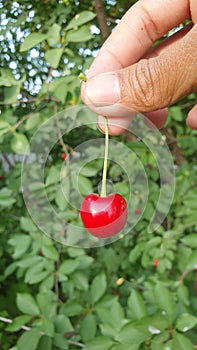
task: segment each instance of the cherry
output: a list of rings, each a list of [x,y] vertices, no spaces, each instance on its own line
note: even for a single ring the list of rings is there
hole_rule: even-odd
[[[67,154],[66,153],[63,153],[62,152],[61,157],[64,161],[67,157]]]
[[[141,209],[139,208],[138,207],[135,211],[135,214],[139,215],[141,213]]]
[[[116,193],[107,195],[106,192],[106,180],[107,170],[108,148],[109,139],[107,119],[105,117],[105,150],[103,172],[101,194],[101,196],[97,194],[90,194],[86,196],[81,205],[80,212],[81,219],[85,228],[86,228],[88,232],[94,236],[101,238],[105,238],[110,237],[116,234],[122,230],[127,220],[128,214],[127,204],[125,200],[121,195]]]
[[[153,263],[156,268],[158,266],[160,261],[157,259],[155,259]]]
[[[116,234],[121,231],[125,224],[127,220],[128,214],[127,204],[125,200],[121,195],[116,193],[117,194],[111,194],[107,196],[103,197],[97,194],[91,194],[86,197],[83,201],[81,205],[80,213],[82,221],[88,232],[97,237],[102,238],[110,237]]]
[[[0,176],[0,180],[3,180],[3,176],[1,174]]]

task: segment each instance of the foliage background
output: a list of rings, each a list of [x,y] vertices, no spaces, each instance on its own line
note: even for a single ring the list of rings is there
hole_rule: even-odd
[[[69,106],[80,104],[80,84],[77,75],[88,68],[96,52],[123,14],[136,1],[86,1],[62,0],[22,1],[0,1],[1,28],[0,97],[1,112],[0,119],[0,211],[0,254],[1,258],[0,275],[0,342],[2,350],[24,350],[28,346],[28,350],[74,349],[97,350],[130,350],[145,349],[158,350],[197,349],[196,325],[197,297],[196,271],[197,267],[197,221],[196,132],[186,127],[185,120],[187,112],[196,102],[196,94],[192,94],[170,108],[170,118],[162,131],[171,150],[176,168],[176,190],[172,207],[163,225],[152,234],[147,234],[148,221],[153,210],[154,194],[158,191],[159,177],[154,160],[148,151],[141,147],[135,138],[131,140],[126,133],[118,139],[136,152],[145,166],[151,191],[147,207],[133,232],[115,243],[98,249],[84,249],[62,246],[41,234],[28,215],[21,192],[21,155],[35,131],[46,119]],[[78,222],[80,217],[55,195],[58,181],[57,174],[64,161],[60,156],[72,151],[79,141],[87,139],[97,131],[86,128],[65,139],[60,139],[60,143],[52,151],[52,160],[46,164],[46,175],[52,200],[69,222]],[[98,162],[93,164],[82,180],[82,194],[86,195],[93,190],[99,178],[102,165]],[[110,165],[109,172],[120,193],[127,197],[128,189],[120,170]],[[138,193],[133,193],[136,210],[140,207],[143,192],[142,188]]]

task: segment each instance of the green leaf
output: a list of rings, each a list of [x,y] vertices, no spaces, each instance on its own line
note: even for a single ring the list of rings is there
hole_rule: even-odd
[[[134,345],[138,345],[138,346],[142,343],[147,339],[148,339],[150,335],[148,331],[142,327],[140,328],[139,326],[132,322],[131,322],[122,327],[122,328],[118,334],[117,335],[115,339],[124,344],[128,344],[128,345],[132,343]]]
[[[171,341],[166,342],[164,346],[163,345],[162,350],[170,350],[168,349],[172,350],[176,350],[177,349],[173,348],[173,340],[169,340]],[[161,348],[161,344],[160,347],[158,350],[162,349]],[[152,349],[154,350],[154,348]]]
[[[116,271],[118,271],[119,266],[121,261],[120,262],[120,258],[113,248],[107,248],[103,253],[103,260],[105,263],[107,268],[110,273]]]
[[[82,340],[86,343],[91,340],[95,338],[97,328],[97,324],[95,316],[91,314],[88,314],[82,321],[80,327],[80,333]]]
[[[170,318],[174,319],[175,317],[175,305],[174,300],[172,294],[169,290],[169,289],[164,286],[163,285],[162,283],[158,282],[156,285],[155,290],[155,294],[154,292],[155,297],[155,301],[161,311],[165,312]]]
[[[169,113],[172,118],[176,121],[180,121],[179,122],[183,120],[183,115],[182,110],[180,106],[173,106],[170,108],[170,112]]]
[[[99,336],[95,338],[94,339],[87,343],[84,349],[85,350],[109,350],[113,344],[113,342],[110,338],[103,336]]]
[[[81,108],[80,111],[77,116],[77,120],[82,121],[83,123],[83,125],[87,125],[90,128],[94,130],[97,130],[97,127],[95,121],[95,112],[94,112],[89,109],[87,109]],[[92,165],[93,163],[98,170],[102,170],[103,163],[103,159],[99,159],[98,157],[96,158],[98,159],[90,161]],[[92,153],[92,146],[91,146],[86,149],[86,153],[91,155],[92,157],[91,151]],[[102,153],[102,146],[100,151],[100,148],[99,151],[99,155],[100,153],[103,158],[104,149]],[[98,149],[97,151],[97,156],[98,154]],[[94,147],[93,148],[94,150]]]
[[[67,200],[68,196],[67,198],[67,193],[65,193],[65,187],[64,188],[64,192],[62,188],[63,187],[59,187],[59,188],[56,193],[55,197],[55,201],[58,206],[62,212],[63,211],[66,209],[66,208],[68,204]],[[69,192],[69,183],[67,183],[66,185],[66,189],[67,191],[66,192]]]
[[[40,113],[33,113],[27,120],[26,124],[25,125],[26,130],[30,130],[38,126],[39,124],[40,126],[41,120]]]
[[[47,38],[48,44],[52,47],[58,44],[60,40],[60,35],[61,27],[56,23],[54,23],[48,30],[47,34]]]
[[[69,256],[73,258],[80,257],[82,257],[83,259],[84,256],[92,259],[91,257],[85,255],[85,253],[84,249],[77,247],[68,247],[67,251]]]
[[[23,316],[19,316],[13,319],[12,323],[11,323],[6,327],[6,331],[11,332],[15,332],[21,329],[22,325],[23,326],[31,320],[32,316],[28,315],[21,315]]]
[[[128,299],[128,306],[131,316],[132,319],[140,319],[146,316],[146,310],[144,302],[142,297],[137,291],[133,289],[129,298]]]
[[[65,350],[69,349],[69,346],[67,340],[66,340],[64,335],[62,334],[60,334],[56,333],[53,338],[53,343],[58,349]]]
[[[81,168],[80,174],[86,177],[89,177],[96,176],[98,172],[98,169],[93,162],[90,163],[85,164],[85,166],[83,166],[82,170]]]
[[[125,350],[125,344],[119,344],[114,346],[109,350]],[[127,346],[126,350],[137,350],[139,349],[138,345],[129,345],[131,346]]]
[[[161,350],[161,346],[169,339],[169,334],[167,330],[165,330],[159,334],[156,334],[152,340],[151,343],[151,350]]]
[[[55,69],[58,68],[60,62],[64,49],[65,48],[54,48],[56,49],[52,49],[48,50],[45,54],[45,58],[47,62],[48,62],[51,67]]]
[[[37,294],[36,299],[40,310],[42,315],[43,315],[46,317],[50,318],[55,314],[56,302],[56,294],[46,288],[44,289],[43,287],[44,291]]]
[[[94,259],[92,257],[88,256],[83,255],[85,256],[80,256],[76,259],[79,265],[78,268],[78,270],[84,270],[88,268],[94,261]]]
[[[83,26],[78,29],[68,31],[67,35],[66,36],[66,41],[69,42],[82,42],[90,40],[92,37],[92,33],[91,35],[89,27],[85,26]]]
[[[91,293],[91,299],[93,304],[94,304],[103,296],[105,292],[107,287],[107,283],[106,276],[102,271],[100,274],[95,277],[91,285],[90,291]]]
[[[88,280],[87,276],[83,273],[79,271],[77,271],[73,273],[71,278],[77,290],[78,289],[83,291],[87,291],[89,287]]]
[[[80,26],[90,21],[96,17],[96,14],[92,12],[88,11],[83,11],[80,13],[76,14],[74,18],[69,22],[66,28],[66,30],[72,29],[76,27]]]
[[[78,184],[79,192],[83,195],[85,196],[93,192],[92,182],[87,178],[85,176],[79,175],[78,178]]]
[[[192,270],[197,268],[197,250],[195,250],[189,257],[187,262],[186,263],[185,269]]]
[[[47,316],[42,318],[42,323],[40,327],[41,332],[42,332],[46,335],[52,337],[54,336],[54,325],[53,320],[51,320],[48,316],[47,314]]]
[[[117,300],[115,300],[110,308],[106,308],[98,306],[97,306],[96,310],[100,319],[101,320],[103,324],[111,326],[113,330],[113,334],[115,330],[115,332],[114,336],[118,330],[121,328],[124,323],[124,313],[122,308],[120,304]]]
[[[54,321],[55,328],[55,332],[58,333],[65,334],[67,332],[72,332],[74,329],[69,319],[66,315],[62,315],[62,314],[60,315],[56,315]]]
[[[34,269],[29,269],[26,274],[25,277],[25,283],[34,284],[39,283],[47,278],[50,273],[50,272],[45,270],[36,272],[37,271],[31,271]]]
[[[32,240],[31,237],[25,234],[16,234],[10,239],[9,239],[8,243],[14,247],[14,251],[13,258],[16,259],[20,258],[26,252],[30,246]]]
[[[50,169],[48,174],[46,178],[46,186],[48,186],[52,184],[56,184],[59,183],[60,179],[60,172],[58,168],[54,166],[53,165]]]
[[[6,133],[10,131],[11,129],[11,125],[9,123],[2,121],[0,121],[0,136],[1,136]]]
[[[16,84],[18,85],[14,85],[10,87],[5,87],[4,90],[4,101],[8,103],[8,101],[11,105],[11,103],[15,103],[17,100],[18,95],[20,91],[20,85]]]
[[[4,207],[8,207],[13,205],[16,201],[12,196],[12,191],[9,189],[5,187],[0,190],[0,206]]]
[[[66,275],[70,275],[72,272],[76,270],[79,264],[80,263],[76,260],[68,259],[66,260],[61,264],[59,268],[59,272]]]
[[[29,256],[31,257],[26,257],[23,259],[17,262],[17,265],[23,269],[25,269],[29,267],[31,267],[38,264],[39,263],[43,260],[41,256]]]
[[[19,263],[16,262],[12,263],[5,269],[4,274],[5,279],[9,276],[17,269],[18,265],[18,264]]]
[[[54,96],[59,99],[62,103],[65,103],[68,92],[69,88],[68,90],[68,85],[65,85],[65,82],[61,82],[63,83],[58,84],[54,91]]]
[[[190,339],[183,335],[179,333],[175,333],[172,343],[172,350],[194,350],[194,346],[190,340]],[[165,349],[167,350],[167,348]]]
[[[14,76],[11,70],[6,68],[1,68],[0,71],[1,74],[0,79],[0,86],[12,87],[11,86],[13,85],[17,85],[17,81]],[[21,82],[20,80],[19,82]]]
[[[13,137],[11,141],[11,149],[12,149],[14,153],[21,154],[29,154],[30,149],[29,148],[29,143],[25,135],[20,133],[14,133]]]
[[[189,291],[187,287],[182,283],[178,286],[177,293],[178,297],[181,302],[182,303],[183,303],[187,306],[191,305],[190,304],[189,295]]]
[[[43,335],[40,340],[38,346],[39,347],[35,350],[52,350],[52,338],[47,336]]]
[[[20,338],[19,339],[17,343],[17,350],[27,350],[27,343],[28,345],[28,350],[37,350],[37,348],[39,341],[41,337],[39,330],[35,329],[31,329],[31,330],[24,332]]]
[[[187,332],[189,330],[193,328],[197,325],[197,317],[194,316],[190,314],[186,313],[184,314],[182,314],[177,321],[176,327],[179,331],[183,332]]]
[[[167,329],[168,329],[169,323],[168,319],[160,313],[156,313],[154,314],[146,317],[136,322],[136,325],[140,328],[142,328],[149,332],[151,335],[155,335],[159,334],[163,331]]]
[[[139,244],[135,246],[131,251],[128,258],[130,263],[135,263],[142,253],[144,249],[142,249],[142,247],[144,248],[144,244]]]
[[[18,293],[17,295],[16,302],[18,309],[25,314],[31,315],[34,316],[38,316],[40,313],[39,309],[32,295],[25,293]]]
[[[27,217],[21,217],[20,220],[20,224],[22,229],[26,232],[37,232],[38,230],[34,223],[33,222],[31,218]]]
[[[182,242],[186,245],[192,248],[197,248],[197,235],[195,234],[191,234],[189,235],[188,235],[181,239]]]
[[[62,306],[61,310],[61,314],[62,313],[66,315],[71,317],[73,316],[80,315],[82,313],[83,309],[82,305],[76,301],[70,300],[69,300]]]
[[[45,257],[47,257],[47,258],[52,260],[57,261],[59,257],[58,252],[54,246],[43,246],[42,249],[42,251]]]
[[[36,33],[30,33],[25,39],[21,45],[20,50],[20,52],[27,51],[43,41],[47,38],[47,36],[46,34]]]

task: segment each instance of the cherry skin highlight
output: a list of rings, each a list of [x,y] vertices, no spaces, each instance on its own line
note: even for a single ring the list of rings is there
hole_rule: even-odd
[[[80,213],[83,224],[89,233],[96,237],[101,238],[106,238],[115,235],[122,230],[126,223],[128,215],[128,211],[127,204],[125,200],[121,195],[117,194],[111,194],[107,196],[103,197],[97,194],[91,194],[86,196],[81,204]]]

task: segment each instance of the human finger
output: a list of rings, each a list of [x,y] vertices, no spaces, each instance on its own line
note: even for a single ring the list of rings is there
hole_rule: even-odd
[[[190,2],[186,0],[140,0],[130,8],[121,20],[112,33],[103,45],[99,53],[89,70],[88,77],[92,76],[99,73],[121,69],[137,62],[143,56],[156,40],[160,38],[170,30],[192,16],[190,6]],[[192,10],[193,12],[197,11],[195,6],[193,5]]]
[[[197,105],[195,105],[189,113],[187,119],[187,125],[191,128],[195,130],[197,130]]]
[[[117,117],[130,118],[130,114],[136,111],[140,111],[141,113],[150,112],[167,107],[186,95],[191,92],[197,90],[197,43],[196,39],[197,35],[197,24],[183,38],[171,46],[157,57],[141,60],[137,63],[129,67],[115,72],[102,74],[90,78],[86,84],[86,89],[87,103],[96,113],[112,117]]]

